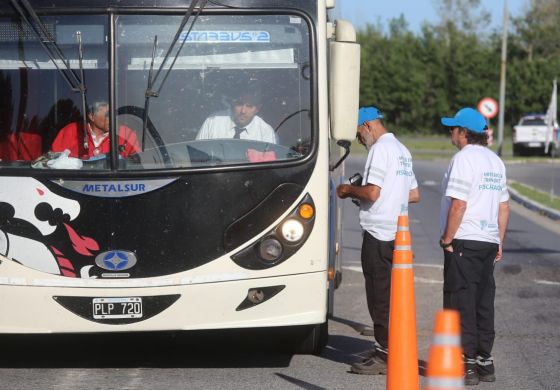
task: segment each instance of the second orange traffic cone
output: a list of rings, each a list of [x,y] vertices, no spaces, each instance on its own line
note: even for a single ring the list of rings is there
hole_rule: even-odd
[[[393,256],[393,264],[391,281],[389,327],[387,385],[387,390],[419,390],[419,384],[416,329],[413,263],[412,259],[411,238],[409,229],[408,216],[400,215],[398,219],[398,225]]]
[[[433,333],[433,339],[430,347],[426,372],[427,380],[425,390],[460,390],[464,389],[464,368],[462,356],[462,351],[460,335],[460,317],[458,311],[445,309],[439,311],[436,315]]]

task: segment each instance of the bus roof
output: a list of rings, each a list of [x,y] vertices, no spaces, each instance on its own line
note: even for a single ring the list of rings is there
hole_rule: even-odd
[[[86,1],[66,0],[29,0],[29,4],[36,9],[42,9],[65,8],[85,10],[93,8],[153,8],[186,8],[191,4],[191,0],[152,0],[148,2],[141,0],[90,0]],[[273,2],[269,0],[227,0],[227,8],[281,8],[306,9],[312,6],[317,1],[285,0],[277,0]],[[205,8],[225,8],[225,6],[208,1]],[[11,10],[12,6],[7,2],[3,2],[0,9],[5,10]]]

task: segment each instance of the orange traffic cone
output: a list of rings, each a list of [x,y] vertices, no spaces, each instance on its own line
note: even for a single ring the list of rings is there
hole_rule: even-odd
[[[393,256],[393,264],[391,281],[389,327],[387,385],[388,390],[419,390],[419,381],[417,351],[415,306],[414,289],[414,280],[411,244],[411,238],[408,221],[408,216],[399,216]]]
[[[428,357],[428,363],[426,371],[427,380],[425,390],[460,390],[464,389],[464,367],[462,357],[462,351],[460,335],[460,320],[459,311],[444,309],[439,311],[436,315],[433,333],[433,338]]]

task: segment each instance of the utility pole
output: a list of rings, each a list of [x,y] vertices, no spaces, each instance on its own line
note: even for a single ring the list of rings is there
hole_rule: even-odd
[[[508,25],[509,16],[508,13],[508,1],[504,0],[503,25],[502,43],[501,52],[500,84],[499,99],[499,110],[498,133],[498,142],[497,153],[500,157],[502,153],[503,141],[504,124],[505,104],[506,75],[507,47]]]

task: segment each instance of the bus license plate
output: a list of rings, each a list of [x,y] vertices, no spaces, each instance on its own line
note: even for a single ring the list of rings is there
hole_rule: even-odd
[[[142,310],[142,298],[138,297],[120,297],[116,298],[110,297],[105,298],[93,298],[93,319],[112,319],[135,318],[142,318],[143,311]]]
[[[529,142],[528,145],[530,147],[540,147],[543,145],[539,142]]]

